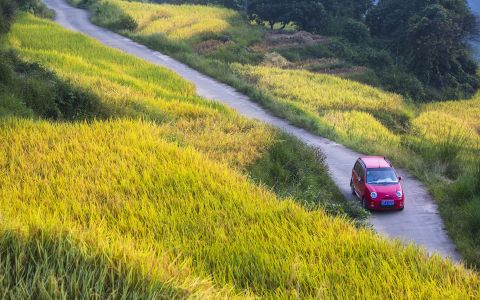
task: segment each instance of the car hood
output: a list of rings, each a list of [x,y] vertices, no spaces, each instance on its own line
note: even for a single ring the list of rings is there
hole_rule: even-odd
[[[397,191],[401,191],[402,189],[400,183],[396,184],[388,185],[367,185],[367,188],[369,192],[375,192],[377,193],[379,197],[395,197]]]

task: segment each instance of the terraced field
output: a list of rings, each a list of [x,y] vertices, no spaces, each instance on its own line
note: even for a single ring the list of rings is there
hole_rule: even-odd
[[[420,132],[429,140],[435,142],[458,132],[463,143],[468,147],[478,148],[480,144],[480,94],[477,94],[473,99],[457,101],[452,101],[428,104],[423,107],[419,116],[414,120],[414,124]]]
[[[57,122],[12,116],[0,119],[0,167],[1,177],[0,268],[5,275],[0,282],[1,293],[13,298],[43,297],[158,298],[166,297],[195,298],[253,297],[392,298],[397,295],[413,298],[480,298],[480,278],[478,274],[436,256],[430,257],[417,248],[380,238],[369,230],[356,228],[349,220],[327,215],[322,209],[306,208],[290,198],[281,199],[266,188],[255,184],[243,173],[245,166],[258,159],[279,137],[273,129],[241,118],[224,107],[194,96],[191,85],[170,72],[106,47],[82,35],[65,30],[50,22],[22,14],[8,37],[8,42],[28,61],[40,63],[74,85],[95,93],[110,116],[108,120],[93,120],[81,122]],[[236,135],[235,145],[225,136]],[[222,141],[206,140],[207,134]]]
[[[449,232],[463,256],[469,264],[480,265],[480,257],[477,224],[474,220],[480,218],[479,184],[470,178],[479,178],[479,129],[469,119],[478,119],[478,100],[466,99],[461,102],[453,101],[442,104],[423,105],[408,101],[399,96],[369,86],[311,70],[292,70],[291,65],[302,66],[302,61],[289,62],[272,48],[266,53],[255,51],[257,45],[262,43],[265,29],[242,22],[240,15],[221,8],[214,9],[201,6],[171,6],[134,3],[117,0],[98,1],[102,9],[93,10],[92,20],[98,24],[111,28],[153,49],[167,53],[191,66],[232,86],[251,97],[278,116],[310,131],[341,143],[359,152],[388,156],[395,164],[408,170],[422,180],[436,199]],[[204,30],[191,40],[186,33],[181,39],[169,35],[169,26],[153,27],[153,22],[143,22],[156,11],[169,11],[161,14],[159,20],[181,18],[190,13],[193,24],[182,24],[182,31],[188,32],[189,28],[194,32],[201,26]],[[328,39],[321,39],[290,45],[289,56],[300,58],[308,51],[324,51],[314,48],[316,44]],[[209,19],[220,19],[229,24],[220,31],[215,30],[208,32]],[[133,22],[133,27],[117,26],[125,18]],[[267,55],[275,56],[281,63],[272,65]],[[463,118],[466,113],[471,117]]]

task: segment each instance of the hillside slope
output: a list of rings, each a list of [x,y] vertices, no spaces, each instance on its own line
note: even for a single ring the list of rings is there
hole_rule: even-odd
[[[437,258],[428,258],[418,250],[380,239],[367,230],[358,230],[344,220],[330,218],[320,211],[306,211],[289,200],[280,202],[270,193],[249,183],[244,177],[217,163],[212,163],[191,149],[182,150],[171,144],[164,142],[161,129],[148,122],[124,121],[95,122],[91,124],[52,124],[40,122],[10,120],[2,122],[0,133],[2,141],[1,179],[2,223],[2,267],[5,272],[0,287],[15,296],[22,297],[40,292],[52,295],[75,294],[80,296],[115,295],[148,297],[163,296],[214,296],[218,293],[289,297],[298,293],[302,297],[352,297],[408,295],[414,298],[431,297],[479,297],[479,276]],[[361,280],[366,273],[370,281]]]
[[[479,182],[471,178],[480,178],[480,136],[477,110],[480,102],[474,99],[464,99],[459,106],[455,101],[446,102],[441,109],[450,113],[433,113],[429,106],[410,102],[395,94],[337,77],[354,78],[365,77],[369,74],[324,74],[326,69],[342,69],[334,55],[338,52],[353,50],[342,48],[340,44],[328,43],[328,38],[299,37],[294,35],[283,34],[288,43],[273,44],[264,51],[257,51],[258,46],[266,42],[262,37],[264,29],[241,22],[241,16],[222,8],[211,9],[204,6],[180,6],[134,3],[118,0],[103,0],[87,5],[93,13],[92,20],[98,24],[110,28],[151,48],[164,52],[217,79],[223,81],[249,96],[276,115],[312,132],[341,143],[361,153],[387,156],[398,166],[406,169],[423,182],[435,198],[449,233],[463,257],[469,264],[480,265],[480,248],[478,226],[476,220],[480,219]],[[166,20],[185,19],[189,13],[192,21],[182,23],[181,32],[195,32],[194,37],[173,35],[170,26],[154,26]],[[208,26],[209,19],[220,19],[228,25],[210,30]],[[474,120],[465,120],[459,116],[464,116],[469,109],[473,112]],[[122,22],[126,17],[133,25],[127,28]],[[148,17],[154,17],[155,22],[143,22]],[[375,56],[368,58],[381,64],[381,56],[375,61]],[[85,6],[85,1],[70,1]],[[197,34],[197,28],[203,28],[201,34]]]
[[[246,171],[255,181],[268,183],[280,196],[292,196],[310,206],[321,206],[333,214],[348,215],[362,220],[366,214],[353,204],[344,199],[329,177],[325,166],[314,151],[305,146],[299,147],[295,140],[268,127],[240,117],[223,106],[195,96],[193,85],[183,80],[173,73],[103,46],[96,42],[78,34],[72,34],[46,21],[25,19],[23,25],[17,24],[14,28],[14,33],[8,36],[9,43],[21,53],[24,59],[44,65],[53,70],[62,78],[82,89],[87,90],[100,99],[103,108],[109,116],[148,119],[159,123],[167,137],[181,145],[194,147],[210,158],[227,163],[233,167]]]
[[[75,86],[89,90],[99,98],[110,118],[75,122],[56,122],[10,115],[0,120],[0,231],[0,290],[6,298],[50,297],[149,298],[301,297],[306,298],[394,298],[399,295],[414,298],[480,298],[480,277],[474,272],[437,257],[430,257],[417,248],[381,238],[366,229],[359,229],[348,219],[329,216],[321,209],[307,208],[290,198],[281,199],[266,188],[253,183],[242,171],[267,148],[275,137],[273,129],[246,120],[221,106],[192,95],[191,85],[170,72],[101,45],[79,34],[62,29],[51,22],[21,14],[7,40],[19,50],[23,59],[41,63]],[[227,135],[238,136],[235,142],[228,140]],[[243,147],[234,147],[241,140]],[[216,141],[205,138],[212,135]]]
[[[222,108],[189,95],[189,85],[160,69],[152,67],[146,78],[157,78],[155,86],[146,84],[125,75],[118,76],[120,69],[105,62],[128,60],[132,72],[151,66],[115,51],[102,56],[108,50],[80,35],[63,30],[49,22],[22,15],[8,39],[30,60],[40,60],[76,85],[95,91],[110,111],[128,113],[136,107],[147,120],[115,118],[111,120],[73,123],[7,118],[0,121],[0,152],[1,188],[0,266],[4,275],[0,281],[0,290],[11,298],[42,296],[60,297],[74,294],[80,297],[209,297],[257,296],[286,297],[393,297],[400,294],[415,298],[438,297],[479,298],[480,279],[477,274],[437,257],[429,257],[420,250],[382,239],[365,229],[358,229],[345,219],[329,217],[321,210],[307,210],[290,199],[281,201],[273,193],[255,185],[224,160],[213,162],[218,153],[204,150],[197,144],[181,148],[171,141],[176,132],[167,123],[162,125],[146,112],[156,111],[171,122],[192,121],[199,115],[215,116],[215,110],[206,110],[213,105],[222,113]],[[149,95],[163,95],[162,100],[143,102],[139,92]],[[40,48],[56,41],[63,44],[56,52]],[[100,78],[93,73],[107,68],[118,70]],[[245,161],[244,156],[225,155],[237,165]],[[82,62],[79,53],[96,55]],[[180,86],[178,94],[171,87],[172,81]],[[67,61],[63,70],[57,56]],[[49,42],[41,37],[40,33],[50,35]],[[105,68],[94,68],[102,61]],[[370,281],[361,280],[366,273]],[[131,96],[122,100],[123,93]]]
[[[317,209],[307,209],[290,199],[280,199],[263,187],[256,186],[243,174],[231,166],[241,166],[251,155],[234,155],[239,150],[225,147],[226,159],[222,160],[219,153],[195,143],[195,136],[182,135],[174,131],[189,132],[169,126],[192,122],[199,116],[220,117],[226,112],[235,123],[234,114],[217,105],[189,95],[189,85],[168,72],[104,47],[78,34],[64,30],[50,22],[25,15],[20,17],[8,39],[26,58],[41,62],[75,85],[93,90],[111,112],[119,112],[109,121],[55,122],[8,117],[0,120],[0,173],[0,203],[0,267],[4,275],[0,281],[0,292],[10,298],[79,296],[84,297],[135,297],[144,298],[177,297],[220,298],[238,296],[325,298],[393,298],[397,295],[414,298],[480,298],[480,277],[476,273],[437,257],[429,257],[420,250],[380,238],[369,230],[357,228],[344,218],[334,218]],[[126,60],[136,71],[149,69],[146,78],[156,78],[153,86],[137,79],[143,75],[129,76],[120,73]],[[213,122],[195,123],[199,127],[230,133],[235,127],[207,126]],[[263,129],[247,122],[243,131]],[[116,70],[98,77],[94,74],[104,69]],[[45,48],[57,44],[58,51]],[[135,110],[146,120],[135,118]],[[184,138],[184,145],[178,142],[177,136]],[[159,115],[169,121],[162,124]],[[177,95],[173,84],[180,86]],[[95,67],[103,61],[103,68]]]

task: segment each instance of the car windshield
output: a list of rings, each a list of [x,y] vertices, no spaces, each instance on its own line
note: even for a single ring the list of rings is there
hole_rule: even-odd
[[[366,180],[368,184],[385,184],[383,185],[392,184],[396,184],[398,183],[398,179],[395,172],[392,168],[377,168],[375,169],[368,169],[366,175]]]

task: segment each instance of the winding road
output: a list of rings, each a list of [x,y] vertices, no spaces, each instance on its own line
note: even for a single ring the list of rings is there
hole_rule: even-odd
[[[325,156],[332,177],[346,197],[353,200],[349,185],[352,166],[357,158],[362,155],[341,145],[294,126],[284,120],[274,116],[257,104],[231,87],[217,81],[169,57],[130,40],[122,36],[92,24],[89,20],[89,13],[84,10],[72,7],[63,0],[44,0],[47,6],[56,11],[55,21],[67,28],[91,36],[106,45],[136,56],[150,62],[170,69],[196,85],[198,95],[224,103],[246,117],[256,119],[276,127],[296,137],[310,146],[321,149]],[[398,170],[403,179],[402,183],[405,191],[406,201],[405,210],[401,212],[383,213],[374,213],[369,220],[377,232],[392,238],[396,238],[409,242],[413,242],[425,248],[431,253],[435,252],[444,257],[449,257],[455,261],[460,261],[461,257],[444,229],[444,225],[434,201],[423,184],[403,170]]]

